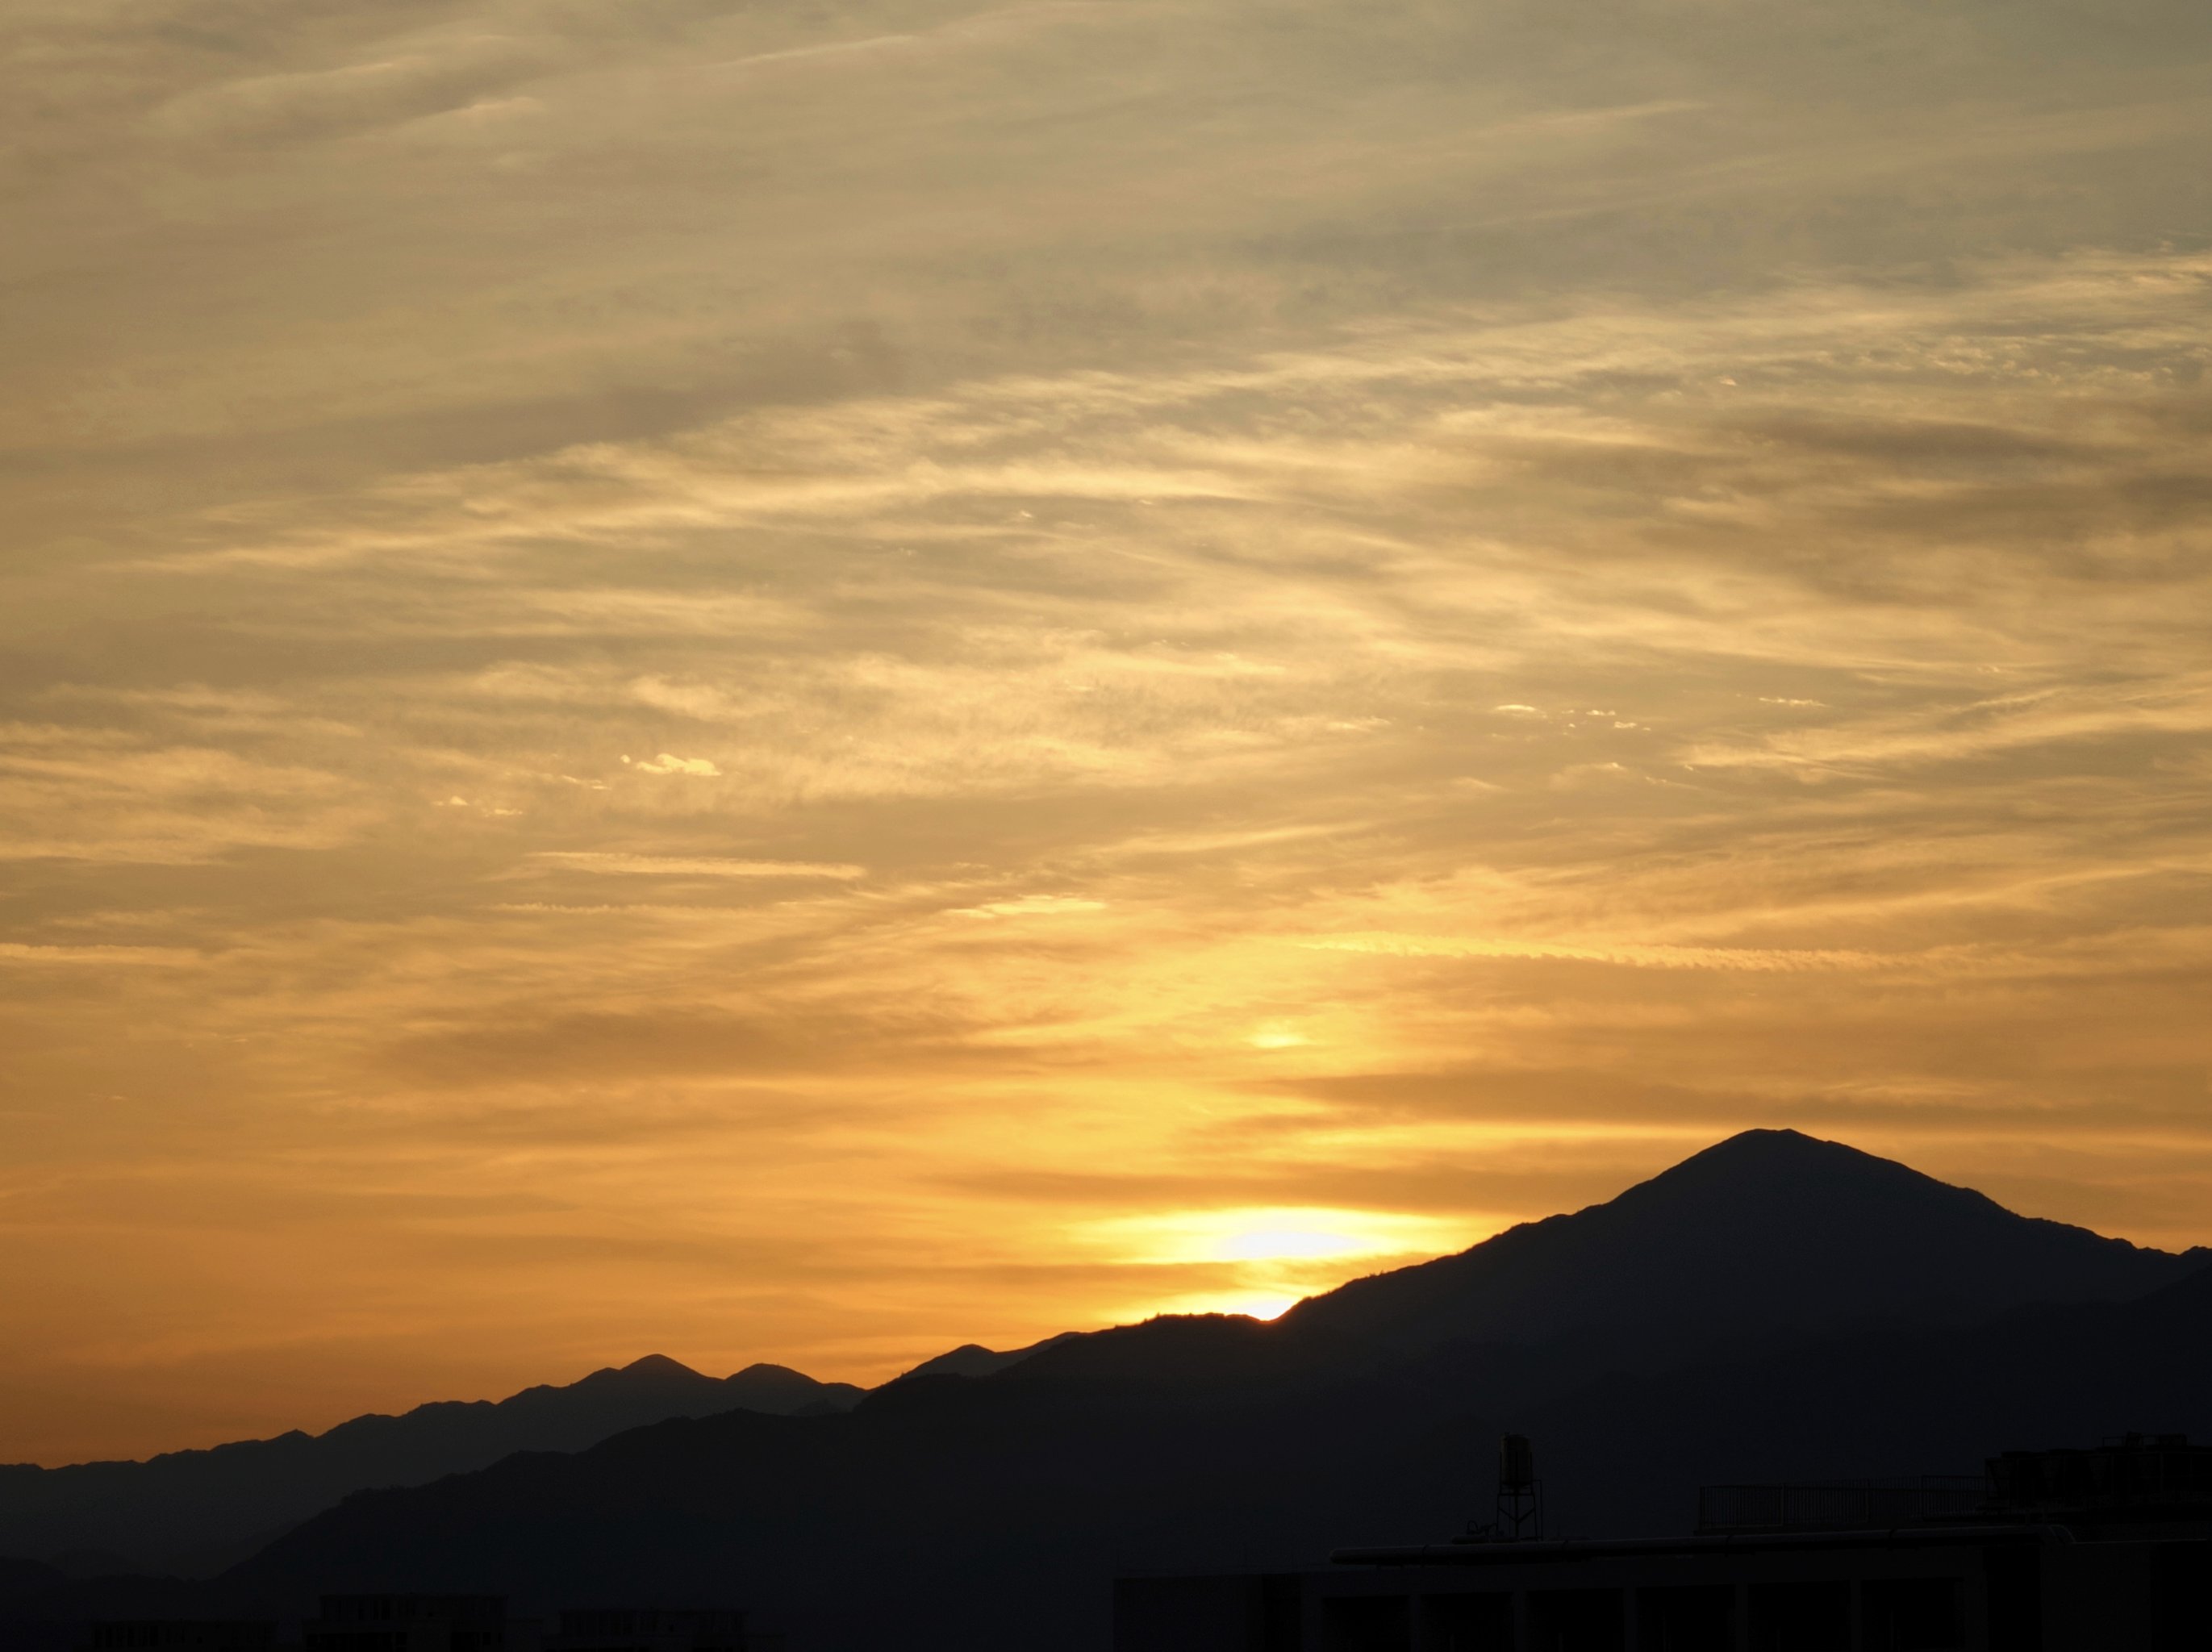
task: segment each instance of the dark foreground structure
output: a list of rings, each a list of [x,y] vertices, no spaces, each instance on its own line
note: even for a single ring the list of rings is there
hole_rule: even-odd
[[[507,1596],[493,1594],[374,1594],[324,1595],[319,1616],[302,1624],[296,1644],[281,1640],[276,1621],[135,1620],[89,1624],[84,1652],[783,1652],[783,1637],[750,1625],[743,1609],[609,1606],[562,1608],[554,1625],[509,1615]]]
[[[603,1607],[562,1609],[556,1631],[544,1637],[542,1652],[782,1652],[782,1637],[749,1628],[745,1612],[726,1609]]]
[[[302,1625],[301,1652],[507,1652],[510,1627],[504,1595],[380,1594],[323,1596],[320,1616]]]
[[[2132,1436],[2098,1450],[2008,1454],[1990,1462],[1986,1481],[1707,1488],[1694,1536],[1604,1541],[1516,1536],[1511,1521],[1455,1543],[1339,1551],[1328,1568],[1271,1574],[1121,1577],[1115,1587],[1115,1652],[2212,1652],[2212,1450],[2179,1439]],[[1501,1484],[1500,1508],[1528,1497]]]

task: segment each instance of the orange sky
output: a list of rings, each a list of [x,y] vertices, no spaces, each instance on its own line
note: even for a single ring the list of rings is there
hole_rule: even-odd
[[[1786,1123],[1897,1156],[2025,1209],[2172,1247],[2212,1241],[2212,198],[2203,9],[2158,3],[1593,0],[1579,6],[1237,0],[722,6],[699,0],[483,0],[308,9],[270,0],[17,0],[0,25],[0,1461],[135,1455],[559,1379],[656,1350],[718,1372],[762,1358],[868,1382],[965,1339],[1003,1345],[1177,1307],[1251,1309],[1604,1196],[1740,1127]]]

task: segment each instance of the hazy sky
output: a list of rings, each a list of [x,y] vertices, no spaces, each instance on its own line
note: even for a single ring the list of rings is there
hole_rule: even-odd
[[[1899,1156],[2027,1210],[2174,1247],[2212,1232],[2212,6],[2187,0],[8,0],[0,43],[0,1460],[136,1454],[574,1376],[655,1349],[719,1372],[761,1358],[868,1382],[961,1340],[1011,1343],[1176,1308],[1249,1309],[1600,1197],[1741,1127],[1787,1123]]]

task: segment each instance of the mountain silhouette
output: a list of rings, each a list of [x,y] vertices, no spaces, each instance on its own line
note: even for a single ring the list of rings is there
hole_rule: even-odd
[[[2051,1221],[2019,1217],[1979,1193],[1943,1183],[1899,1163],[1789,1130],[1753,1130],[1729,1139],[1601,1206],[1516,1227],[1461,1254],[1353,1282],[1289,1310],[1287,1323],[1381,1347],[1412,1349],[1458,1338],[1526,1344],[1590,1328],[1645,1331],[1647,1359],[1705,1344],[1717,1334],[1825,1330],[1874,1316],[1948,1323],[1984,1318],[2017,1303],[2125,1298],[2168,1283],[2198,1263]]]
[[[1358,1279],[1296,1304],[1270,1325],[1233,1315],[1177,1315],[1043,1344],[1000,1374],[1008,1380],[1089,1379],[1187,1388],[1217,1381],[1279,1385],[1360,1370],[1462,1344],[1490,1348],[1494,1369],[1656,1370],[1741,1344],[1765,1347],[1877,1321],[1927,1326],[1978,1323],[2024,1303],[2130,1299],[2159,1289],[2212,1261],[2212,1250],[2174,1254],[2008,1211],[1991,1200],[1849,1146],[1784,1130],[1752,1130],[1727,1139],[1605,1203],[1510,1229],[1461,1253]]]
[[[839,1414],[799,1418],[734,1411],[632,1430],[576,1454],[520,1453],[483,1471],[348,1497],[207,1585],[80,1584],[39,1598],[41,1614],[93,1613],[103,1601],[191,1602],[199,1611],[305,1613],[320,1589],[505,1589],[526,1612],[581,1599],[730,1600],[789,1627],[795,1652],[837,1652],[892,1642],[921,1648],[1106,1647],[1109,1579],[1117,1569],[1296,1565],[1346,1543],[1445,1538],[1487,1508],[1494,1438],[1509,1424],[1534,1432],[1554,1527],[1589,1534],[1683,1529],[1701,1479],[1972,1471],[1984,1455],[2011,1446],[2087,1442],[2127,1428],[2203,1431],[2212,1418],[2212,1272],[2203,1251],[2179,1258],[2029,1218],[1884,1160],[1785,1133],[1755,1133],[1723,1144],[1602,1206],[1513,1230],[1457,1256],[1352,1283],[1265,1324],[1235,1315],[1175,1316],[1058,1340],[979,1376],[921,1368]]]
[[[966,1344],[921,1363],[902,1375],[899,1380],[944,1376],[971,1377],[992,1375],[1081,1334],[1069,1331],[1016,1350],[994,1351],[975,1343]]]
[[[58,1590],[70,1581],[69,1575],[56,1566],[34,1561],[0,1558],[0,1612],[4,1612],[10,1603]]]
[[[58,1468],[0,1465],[0,1552],[52,1556],[89,1551],[113,1561],[108,1570],[213,1571],[234,1562],[307,1516],[362,1487],[414,1485],[488,1465],[517,1450],[574,1451],[643,1424],[738,1409],[775,1414],[848,1407],[863,1392],[850,1384],[818,1382],[797,1370],[763,1363],[719,1380],[654,1354],[619,1368],[601,1369],[568,1386],[536,1385],[500,1401],[426,1403],[401,1415],[364,1414],[314,1436],[296,1430],[276,1437],[163,1455],[143,1462],[96,1462]]]
[[[1556,1406],[1535,1403],[1523,1415],[1551,1442],[1547,1479],[1584,1524],[1630,1531],[1683,1513],[1679,1492],[1691,1484],[1865,1478],[1925,1471],[1974,1473],[1996,1449],[2087,1445],[2125,1431],[2212,1435],[2212,1265],[2134,1301],[2031,1307],[1933,1335],[1897,1329],[1775,1348],[1758,1357],[1708,1361],[1655,1376],[1617,1375],[1595,1382]]]

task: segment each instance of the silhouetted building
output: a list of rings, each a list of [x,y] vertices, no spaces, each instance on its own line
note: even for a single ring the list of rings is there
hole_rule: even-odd
[[[1980,1520],[1988,1500],[1985,1481],[1973,1477],[1924,1476],[1911,1479],[1715,1485],[1700,1490],[1697,1531],[1703,1535],[1739,1535],[1804,1531],[1881,1529]]]
[[[2185,1436],[2130,1434],[2094,1449],[2008,1452],[1987,1461],[1984,1476],[1706,1487],[1700,1493],[1698,1531],[1707,1534],[1874,1528],[1983,1521],[2042,1521],[2063,1525],[2076,1536],[2113,1536],[2139,1530],[2147,1535],[2176,1535],[2178,1528],[2212,1527],[2212,1447],[2191,1444]]]
[[[2202,1478],[2212,1452],[2175,1437],[2130,1438],[2093,1452],[2013,1453],[1991,1461],[1984,1482],[1864,1482],[1838,1485],[1708,1488],[1700,1499],[1701,1532],[1678,1539],[1513,1540],[1488,1533],[1449,1543],[1339,1551],[1329,1567],[1262,1575],[1123,1577],[1115,1583],[1115,1652],[2212,1652],[2212,1499]]]
[[[321,1596],[321,1615],[302,1625],[302,1652],[506,1652],[510,1642],[506,1597],[499,1595],[380,1594]]]
[[[781,1652],[782,1637],[749,1627],[746,1612],[734,1609],[597,1606],[560,1610],[557,1631],[544,1638],[544,1652]]]
[[[96,1621],[88,1625],[88,1644],[92,1652],[268,1652],[275,1645],[276,1625],[270,1620],[142,1619]]]
[[[2185,1436],[2130,1434],[2095,1449],[2008,1452],[1989,1461],[1989,1494],[1992,1505],[2063,1521],[2074,1528],[2118,1529],[2212,1521],[2212,1446],[2191,1445]]]

